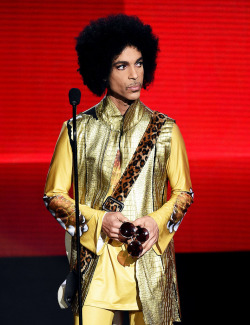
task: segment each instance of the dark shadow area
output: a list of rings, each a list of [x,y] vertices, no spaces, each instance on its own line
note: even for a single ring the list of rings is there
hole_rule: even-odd
[[[176,259],[178,279],[181,303],[182,319],[182,325],[189,325],[198,324],[202,325],[209,324],[213,325],[226,324],[228,325],[249,324],[249,317],[247,312],[247,308],[249,281],[249,262],[250,252],[235,252],[233,253],[207,253],[185,254],[177,254]]]
[[[248,278],[249,268],[248,264],[250,252],[236,252],[234,253],[211,253],[177,254],[176,258],[181,304],[183,325],[206,324],[231,324],[237,325],[249,324],[247,309],[249,282]],[[73,318],[70,310],[61,310],[57,302],[57,289],[66,276],[68,269],[67,258],[61,257],[4,258],[0,259],[1,286],[0,297],[1,310],[0,317],[0,324],[11,325],[17,324],[38,325],[73,324]]]

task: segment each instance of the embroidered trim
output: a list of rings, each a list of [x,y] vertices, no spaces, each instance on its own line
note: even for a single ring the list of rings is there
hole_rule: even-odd
[[[50,212],[65,230],[72,236],[74,236],[76,232],[75,208],[75,206],[72,202],[61,195],[54,196],[52,197],[48,197],[44,195],[43,199],[47,208]],[[80,212],[79,217],[79,221],[80,225],[79,230],[80,236],[85,232],[88,230],[88,227],[85,223],[85,219],[84,217]]]
[[[170,233],[177,230],[183,219],[187,211],[187,210],[193,202],[194,194],[193,190],[190,188],[189,192],[180,192],[180,193],[177,198],[174,207],[173,212],[167,224],[167,227]]]

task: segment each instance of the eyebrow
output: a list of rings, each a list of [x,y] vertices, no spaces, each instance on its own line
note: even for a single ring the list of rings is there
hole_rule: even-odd
[[[113,63],[113,66],[120,64],[127,64],[130,62],[126,61],[117,61]],[[143,57],[142,56],[136,60],[135,63],[137,63],[139,61],[143,60]]]

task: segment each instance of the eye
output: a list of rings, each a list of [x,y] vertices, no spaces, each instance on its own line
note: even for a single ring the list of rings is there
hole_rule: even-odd
[[[142,61],[138,61],[136,64],[137,67],[139,67],[143,66],[143,61],[141,60]]]
[[[127,67],[126,66],[125,64],[121,64],[119,65],[118,65],[115,67],[119,70],[123,70]]]

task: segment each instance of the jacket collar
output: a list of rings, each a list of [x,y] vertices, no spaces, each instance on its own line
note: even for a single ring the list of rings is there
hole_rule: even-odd
[[[125,132],[132,128],[134,126],[139,123],[143,115],[144,110],[144,106],[139,99],[132,103],[124,115],[121,115],[119,110],[109,97],[110,96],[105,96],[101,102],[97,105],[96,109],[97,117],[101,120],[110,125],[111,129],[113,130]]]

